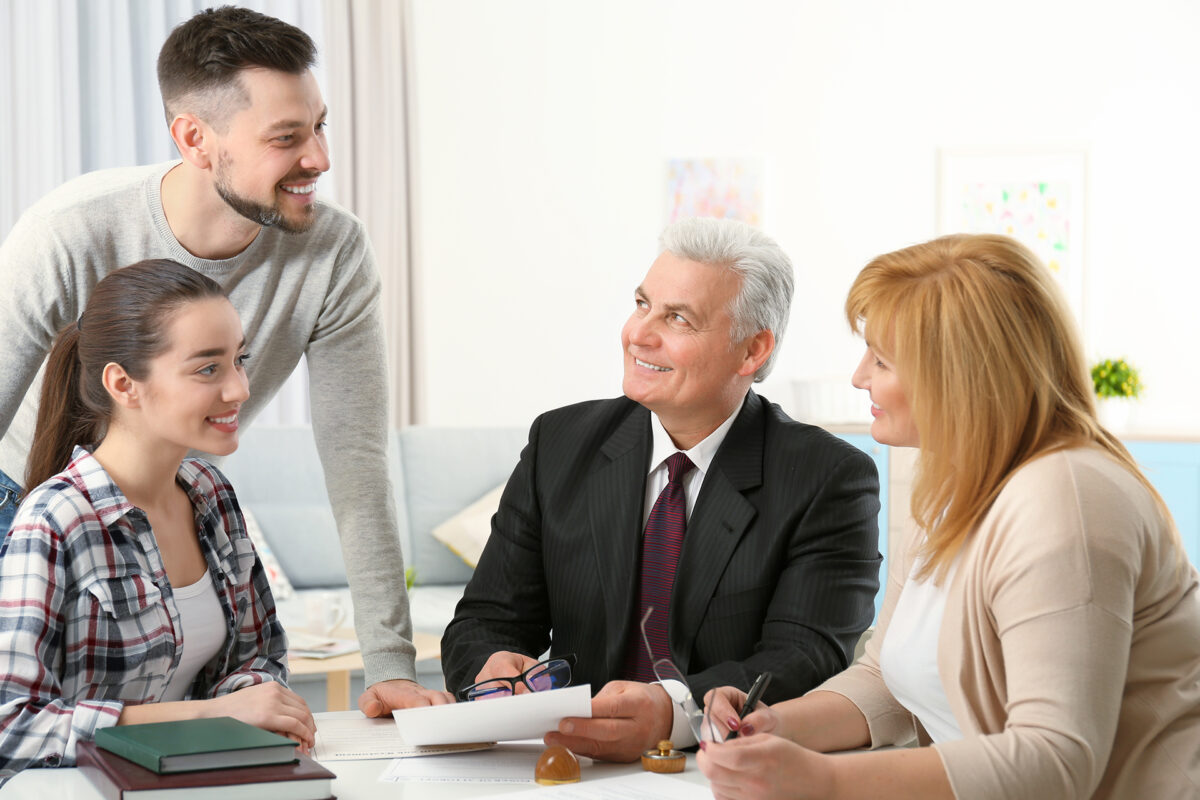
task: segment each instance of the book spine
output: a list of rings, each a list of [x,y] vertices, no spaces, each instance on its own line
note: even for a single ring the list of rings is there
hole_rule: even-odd
[[[95,738],[96,746],[122,757],[156,773],[161,773],[159,755],[145,750],[128,740],[117,736],[103,735],[106,729],[100,729]]]

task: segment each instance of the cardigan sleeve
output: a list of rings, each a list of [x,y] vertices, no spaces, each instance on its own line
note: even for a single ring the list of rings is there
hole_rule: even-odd
[[[1146,551],[1162,541],[1165,532],[1151,498],[1132,475],[1096,451],[1066,451],[1041,458],[1017,471],[975,533],[977,551],[964,593],[964,642],[959,676],[943,676],[948,683],[958,680],[962,691],[947,690],[951,698],[962,697],[986,733],[936,745],[956,796],[983,799],[1021,797],[1090,798],[1103,779],[1116,733],[1130,655],[1134,602]]]

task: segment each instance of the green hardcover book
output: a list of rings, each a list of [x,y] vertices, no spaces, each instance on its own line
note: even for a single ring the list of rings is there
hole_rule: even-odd
[[[96,731],[95,742],[97,746],[160,774],[201,770],[286,763],[296,760],[296,742],[229,717],[211,718],[108,727]]]

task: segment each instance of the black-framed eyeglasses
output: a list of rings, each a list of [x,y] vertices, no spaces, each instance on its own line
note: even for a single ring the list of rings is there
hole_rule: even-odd
[[[539,662],[517,676],[494,678],[478,682],[459,690],[458,699],[465,701],[511,696],[518,685],[523,684],[532,692],[546,691],[569,686],[571,679],[571,668],[576,662],[576,655],[572,653]]]
[[[656,660],[646,632],[646,625],[655,608],[648,606],[641,622],[641,630],[643,641],[655,675],[676,704],[681,708],[697,741],[724,742],[725,736],[713,722],[710,716],[700,709],[686,680],[678,668],[667,658],[661,658]],[[681,684],[683,693],[680,697],[669,690],[666,684],[669,680]]]

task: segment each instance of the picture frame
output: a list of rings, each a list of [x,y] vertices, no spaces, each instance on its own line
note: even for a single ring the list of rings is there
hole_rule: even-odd
[[[1057,150],[962,148],[941,148],[938,161],[938,233],[998,233],[1011,236],[1031,248],[1056,277],[1083,332],[1085,309],[1085,229],[1087,194],[1087,152],[1081,148]]]
[[[756,227],[763,226],[765,187],[765,164],[761,157],[724,157],[706,156],[668,158],[665,163],[664,217],[666,224],[688,217],[709,217],[737,219]]]

